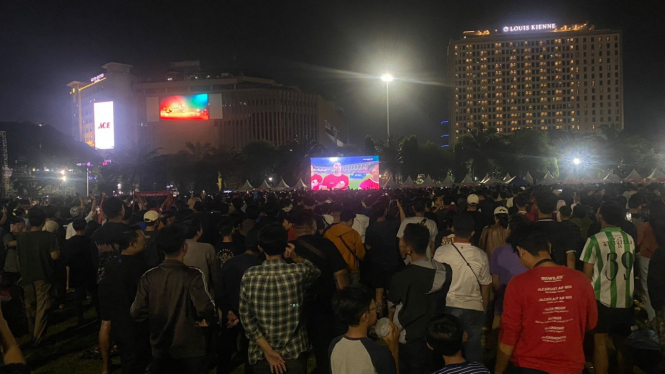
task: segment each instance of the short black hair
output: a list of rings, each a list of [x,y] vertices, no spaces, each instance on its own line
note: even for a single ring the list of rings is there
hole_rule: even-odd
[[[373,298],[373,294],[367,287],[360,285],[355,285],[339,290],[334,294],[332,304],[335,314],[341,322],[349,326],[358,326],[361,318],[364,313],[369,311]]]
[[[525,206],[529,203],[528,202],[527,198],[523,195],[519,195],[514,198],[514,205],[518,207],[527,207]]]
[[[625,210],[622,206],[615,202],[607,202],[602,204],[599,212],[601,216],[603,221],[608,224],[614,226],[619,226],[625,219]]]
[[[291,223],[295,226],[308,226],[316,223],[315,222],[314,214],[312,211],[303,209],[297,210],[291,210],[289,219]]]
[[[551,214],[556,210],[557,200],[556,196],[553,192],[549,191],[541,191],[536,194],[536,203],[541,214]]]
[[[306,196],[303,200],[303,205],[308,207],[312,206],[310,207],[316,206],[316,200],[311,196]]]
[[[186,239],[191,239],[195,237],[199,231],[203,229],[201,219],[198,217],[194,217],[194,218],[185,222],[186,228]]]
[[[84,219],[76,219],[71,222],[72,226],[75,231],[83,231],[86,229],[87,221]]]
[[[403,234],[403,239],[406,245],[413,249],[416,253],[421,255],[426,254],[429,247],[430,241],[430,234],[429,230],[426,226],[416,223],[411,223],[406,225]]]
[[[530,224],[523,224],[511,231],[507,241],[512,245],[513,249],[517,252],[517,246],[521,247],[532,255],[538,256],[540,252],[549,252],[549,242],[546,231],[541,227]]]
[[[122,251],[126,249],[133,243],[137,241],[138,235],[137,231],[141,231],[138,225],[128,226],[127,231],[123,231],[119,237],[114,241],[117,245],[119,250]]]
[[[474,231],[475,224],[474,220],[472,216],[468,214],[460,214],[455,217],[453,221],[453,227],[456,238],[458,236],[463,238],[467,238],[471,236]]]
[[[425,212],[427,200],[423,198],[416,198],[413,202],[413,208],[416,213],[421,213]]]
[[[462,323],[458,317],[450,314],[445,314],[437,316],[430,320],[426,328],[426,341],[437,355],[448,356],[454,356],[462,350],[464,329]]]
[[[111,198],[105,199],[102,205],[102,209],[104,214],[109,219],[113,219],[118,217],[121,215],[124,204],[119,198],[113,197]]]
[[[165,227],[157,232],[155,239],[155,247],[166,255],[174,255],[179,253],[184,244],[186,239],[185,234],[185,229],[182,225],[174,224]]]
[[[635,209],[639,208],[643,203],[644,205],[644,198],[642,194],[637,193],[632,195],[628,201],[628,205],[630,209]]]
[[[28,210],[28,214],[29,222],[32,227],[37,227],[43,225],[46,219],[46,215],[44,211],[44,210],[39,207],[35,206],[36,207],[33,207]]]
[[[280,223],[272,223],[260,229],[257,238],[257,245],[268,255],[278,255],[284,252],[288,243],[288,233]]]
[[[260,208],[256,205],[250,205],[246,207],[245,212],[247,219],[254,220],[255,220],[259,217],[260,213]]]
[[[340,221],[343,222],[347,222],[352,220],[355,219],[356,215],[356,214],[353,210],[349,209],[345,209],[341,211],[340,216]]]
[[[563,206],[559,208],[559,213],[560,213],[562,217],[570,217],[572,213],[572,209],[568,206]]]

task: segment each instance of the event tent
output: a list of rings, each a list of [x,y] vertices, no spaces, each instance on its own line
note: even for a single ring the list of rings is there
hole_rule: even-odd
[[[272,188],[265,179],[264,179],[263,183],[256,189],[263,190],[271,190]]]
[[[420,186],[421,187],[426,187],[424,188],[431,187],[436,187],[436,184],[428,174]]]
[[[285,182],[282,178],[278,184],[278,185],[274,187],[274,190],[281,191],[283,191],[291,189]]]
[[[513,186],[525,186],[529,184],[526,180],[523,179],[518,176],[516,176],[512,178],[511,179],[507,184]]]
[[[401,186],[399,187],[406,188],[413,187],[417,187],[416,183],[408,176],[405,182],[401,184]]]
[[[295,186],[293,186],[297,189],[306,189],[309,187],[301,180],[303,179],[299,179]]]
[[[392,178],[389,178],[388,180],[383,187],[386,188],[391,188],[391,189],[396,187],[397,185]]]
[[[532,185],[534,184],[534,180],[532,176],[531,176],[529,172],[527,172],[524,178],[525,181]]]
[[[449,187],[453,185],[454,183],[452,177],[449,175],[447,175],[445,179],[439,184],[444,187]]]
[[[646,178],[651,181],[661,182],[665,181],[665,173],[664,173],[659,169],[657,168]]]
[[[511,180],[513,179],[513,176],[512,178],[508,172],[504,178],[503,177],[503,182],[506,183],[507,183]]]
[[[470,175],[468,174],[467,174],[460,184],[462,186],[476,186],[479,184],[475,182],[474,182]]]
[[[635,183],[642,183],[644,182],[644,178],[639,175],[634,168],[629,175],[624,179],[626,182]]]
[[[552,185],[557,183],[557,180],[551,175],[549,170],[540,182],[541,185]]]
[[[494,185],[501,184],[505,184],[504,182],[493,176],[491,176],[491,177],[481,182],[481,184]]]
[[[621,182],[621,178],[612,171],[603,179],[604,184],[605,183],[617,183]]]
[[[249,191],[254,189],[254,188],[250,183],[247,179],[243,186],[238,189],[238,191],[243,192]]]
[[[487,183],[485,182],[491,179],[491,177],[489,173],[488,173],[480,180],[480,184],[482,184]]]

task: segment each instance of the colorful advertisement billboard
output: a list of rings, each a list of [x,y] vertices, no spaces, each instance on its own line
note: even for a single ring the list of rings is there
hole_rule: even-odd
[[[336,190],[359,189],[380,189],[379,156],[357,156],[355,157],[339,157],[311,158],[311,190]]]
[[[112,100],[107,102],[95,102],[93,107],[94,123],[95,128],[94,132],[95,138],[95,149],[108,150],[114,149],[114,127],[115,129],[113,104]]]
[[[208,94],[197,94],[195,95],[178,95],[161,98],[159,112],[161,120],[185,120],[189,121],[194,120],[209,120],[209,112],[208,103],[209,101]]]

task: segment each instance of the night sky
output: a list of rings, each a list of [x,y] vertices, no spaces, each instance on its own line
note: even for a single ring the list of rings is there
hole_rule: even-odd
[[[509,24],[536,23],[570,24],[588,22],[598,29],[619,29],[623,31],[624,65],[625,125],[628,131],[649,134],[665,126],[665,41],[662,18],[665,13],[665,0],[625,1],[359,1],[206,1],[151,2],[134,1],[40,1],[4,1],[0,19],[0,121],[24,120],[47,123],[69,133],[68,81],[86,80],[104,71],[100,66],[111,61],[132,64],[136,74],[163,72],[171,61],[200,60],[203,69],[228,67],[273,78],[286,85],[298,86],[305,91],[318,93],[342,106],[351,129],[351,140],[361,142],[367,132],[377,138],[385,138],[385,86],[377,77],[390,70],[399,80],[391,83],[391,133],[398,135],[416,134],[423,143],[427,138],[439,144],[440,121],[448,119],[446,83],[446,54],[449,40],[459,38],[464,30],[493,29]]]

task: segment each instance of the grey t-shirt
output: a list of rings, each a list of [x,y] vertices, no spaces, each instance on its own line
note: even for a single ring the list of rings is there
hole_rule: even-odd
[[[352,339],[343,335],[334,339],[331,343],[329,348],[330,362],[330,370],[331,374],[345,374],[349,373],[360,374],[396,374],[395,361],[387,347],[377,344],[368,338]]]

